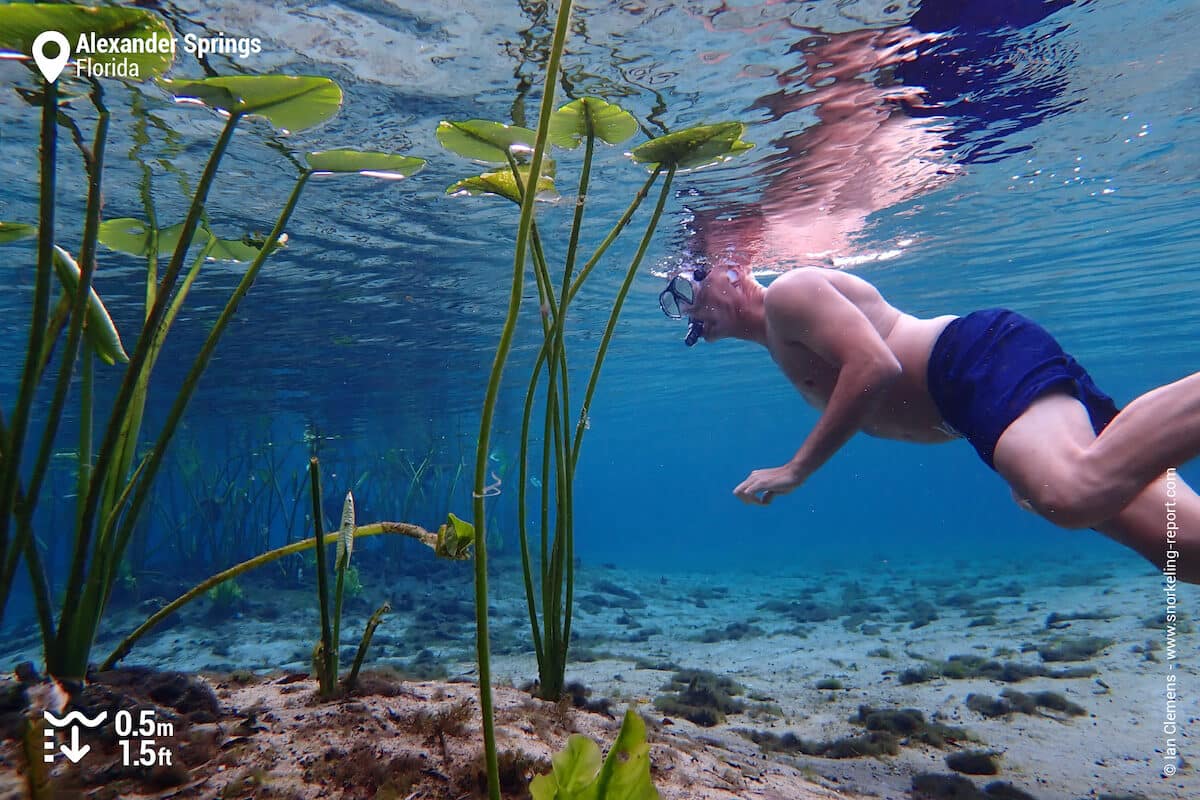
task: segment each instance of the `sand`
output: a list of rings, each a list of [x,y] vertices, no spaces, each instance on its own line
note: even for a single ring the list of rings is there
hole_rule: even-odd
[[[1040,800],[1070,800],[1107,795],[1162,799],[1200,796],[1200,778],[1188,760],[1197,707],[1197,634],[1181,632],[1174,660],[1163,648],[1161,579],[1132,559],[1116,558],[1073,570],[1069,586],[1056,565],[997,564],[931,572],[926,564],[878,565],[868,574],[814,567],[812,573],[660,573],[593,565],[580,569],[572,662],[567,677],[588,686],[592,699],[606,698],[614,718],[632,703],[649,721],[655,779],[664,797],[910,797],[916,774],[950,774],[947,755],[979,749],[998,754],[999,774],[967,778],[980,788],[1001,780]],[[238,757],[218,774],[205,764],[188,775],[188,792],[161,795],[210,797],[248,764],[265,765],[265,782],[290,796],[374,797],[361,775],[349,789],[336,786],[336,774],[313,772],[312,761],[372,758],[380,764],[400,753],[424,753],[436,771],[463,782],[462,769],[478,757],[479,740],[468,593],[443,591],[417,580],[408,598],[416,607],[394,612],[380,628],[370,662],[409,670],[432,663],[446,678],[406,682],[392,696],[370,695],[330,704],[314,704],[312,682],[278,670],[302,671],[317,628],[304,593],[271,592],[270,602],[283,607],[270,622],[254,618],[268,598],[253,598],[245,612],[218,625],[205,619],[203,605],[184,613],[179,624],[140,643],[126,663],[194,671],[246,668],[260,674],[205,678],[217,692],[222,712],[215,737],[227,737],[252,708],[263,727],[232,747]],[[537,674],[525,621],[525,604],[509,565],[499,564],[493,595],[493,668],[502,749],[524,752],[535,761],[560,748],[572,729],[611,742],[619,720],[578,709],[557,709],[518,688]],[[853,720],[862,705],[877,709],[916,708],[929,720],[966,730],[939,747],[901,736],[898,755],[836,759],[763,750],[746,738],[749,730],[826,741],[865,733]],[[653,706],[676,668],[704,668],[739,682],[747,709],[707,728]],[[1072,678],[1032,677],[1019,681],[941,676],[932,666],[958,654],[1050,670],[1090,668],[1094,674]],[[414,709],[466,700],[471,704],[471,721],[442,748],[403,733]],[[969,694],[995,698],[1008,688],[1031,695],[1049,690],[1085,710],[1080,716],[1047,707],[990,718],[965,705]],[[1079,661],[1046,662],[1038,651],[1064,638],[1100,637],[1098,653]],[[1167,687],[1172,675],[1179,690],[1175,755],[1169,752]],[[345,630],[359,631],[371,605],[363,601],[348,615]],[[902,683],[902,672],[922,665],[933,676],[922,682]],[[1186,611],[1200,596],[1195,587],[1181,587],[1177,598]],[[114,615],[127,630],[137,614]]]

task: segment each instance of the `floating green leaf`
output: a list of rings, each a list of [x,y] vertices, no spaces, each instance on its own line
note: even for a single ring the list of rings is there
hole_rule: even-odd
[[[343,100],[343,94],[337,83],[327,77],[277,75],[216,77],[199,80],[163,81],[163,85],[181,102],[197,103],[231,114],[261,116],[275,126],[287,132],[303,130],[324,122],[336,114]]]
[[[208,249],[207,256],[208,260],[217,261],[249,262],[257,258],[265,244],[265,237],[248,235],[241,240],[227,239],[220,239],[211,235],[207,245]],[[277,247],[286,245],[286,235],[280,237]]]
[[[645,724],[636,712],[629,708],[625,715],[621,729],[607,757],[601,765],[600,747],[588,737],[576,734],[569,737],[566,748],[552,757],[553,772],[536,776],[529,785],[533,800],[657,800],[659,795],[650,778],[649,747],[646,741]]]
[[[145,221],[134,218],[116,218],[102,222],[99,232],[99,241],[111,250],[138,256],[149,256],[152,230]],[[258,256],[265,242],[261,236],[255,238],[249,234],[241,239],[219,239],[201,225],[194,234],[192,243],[208,242],[208,260],[247,262]],[[184,225],[180,223],[159,230],[157,234],[157,256],[168,256],[175,250]],[[282,241],[277,244],[281,246],[287,242]]]
[[[13,223],[0,221],[0,244],[8,243],[30,238],[36,235],[37,230],[36,226],[23,223]]]
[[[655,138],[635,148],[630,155],[638,163],[657,164],[678,169],[697,169],[726,161],[738,154],[752,148],[753,144],[742,141],[740,137],[744,132],[744,125],[736,122],[697,126]]]
[[[91,287],[87,306],[84,333],[89,343],[104,362],[112,365],[118,361],[125,363],[130,360],[123,347],[118,331],[101,299],[95,290]],[[61,247],[54,246],[53,261],[58,277],[69,295],[74,297],[78,290],[81,272],[73,257]]]
[[[165,73],[174,61],[174,38],[170,29],[158,15],[144,9],[127,7],[36,3],[0,3],[0,51],[9,51],[32,57],[33,41],[45,31],[56,31],[64,35],[70,44],[72,61],[89,60],[91,66],[100,68],[89,70],[90,75],[105,76],[117,65],[128,64],[128,79],[145,80]],[[118,47],[152,52],[91,52],[80,45],[118,40]]]
[[[487,163],[506,164],[508,152],[516,155],[532,151],[536,138],[534,131],[523,127],[506,125],[498,122],[474,119],[461,122],[442,121],[435,132],[439,143],[448,150],[466,158]]]
[[[454,196],[468,196],[491,195],[503,197],[519,204],[521,197],[511,169],[485,173],[458,181],[447,189],[447,194]],[[554,201],[558,197],[552,176],[542,174],[537,183],[536,200]],[[518,167],[523,186],[528,183],[529,167]]]
[[[129,254],[144,256],[149,255],[152,230],[145,221],[134,218],[114,218],[102,222],[99,229],[99,241],[110,249]],[[176,247],[184,225],[180,223],[159,230],[157,237],[157,255],[169,255]],[[207,231],[198,228],[193,237],[193,243],[208,235]]]
[[[437,531],[437,540],[434,548],[436,556],[457,560],[464,560],[470,557],[470,549],[474,543],[475,532],[473,524],[465,521],[450,513],[447,520]]]
[[[549,131],[550,140],[556,147],[575,148],[588,133],[589,128],[594,135],[609,144],[615,144],[627,140],[637,132],[638,124],[633,116],[619,106],[595,97],[582,97],[559,108],[551,117]]]
[[[340,149],[306,153],[306,160],[315,174],[357,173],[368,176],[390,179],[401,179],[412,175],[421,170],[427,163],[422,159],[396,154],[377,152]]]

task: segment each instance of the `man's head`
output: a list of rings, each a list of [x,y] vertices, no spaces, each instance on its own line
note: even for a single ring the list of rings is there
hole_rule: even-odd
[[[673,318],[686,318],[689,322],[689,332],[685,342],[690,346],[701,336],[709,342],[728,337],[733,337],[757,340],[757,321],[761,319],[761,296],[763,287],[754,278],[749,269],[742,265],[730,264],[716,267],[698,267],[686,268],[673,275],[668,285],[658,298],[665,314]]]

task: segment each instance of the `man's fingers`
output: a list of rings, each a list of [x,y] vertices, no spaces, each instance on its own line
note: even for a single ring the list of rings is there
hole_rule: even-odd
[[[749,479],[738,486],[733,492],[739,499],[748,504],[759,505],[765,505],[771,500],[759,498],[759,493],[762,489],[757,489],[752,481]],[[771,494],[769,491],[764,494],[769,497]]]

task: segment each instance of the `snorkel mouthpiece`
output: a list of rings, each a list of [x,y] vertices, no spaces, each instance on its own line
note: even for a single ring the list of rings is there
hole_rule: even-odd
[[[686,346],[690,347],[694,345],[703,334],[704,325],[702,321],[691,319],[689,323],[688,331],[684,341]]]

